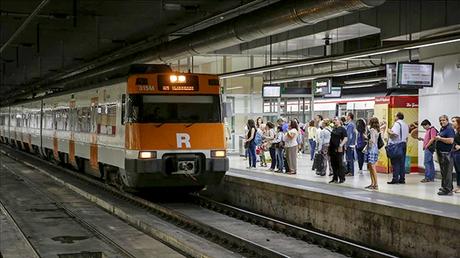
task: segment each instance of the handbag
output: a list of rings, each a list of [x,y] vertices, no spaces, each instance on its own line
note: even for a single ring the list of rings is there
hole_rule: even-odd
[[[381,135],[381,133],[379,133],[377,144],[378,144],[378,149],[382,149],[380,148],[384,147],[385,144]]]
[[[390,144],[385,147],[387,155],[387,157],[391,159],[402,156],[403,154],[403,148],[400,146],[404,143],[402,142],[401,142],[394,144]],[[399,122],[398,124],[400,125],[400,137],[402,140],[402,126]]]
[[[245,142],[244,144],[244,148],[246,149],[250,148],[249,147],[250,142]]]

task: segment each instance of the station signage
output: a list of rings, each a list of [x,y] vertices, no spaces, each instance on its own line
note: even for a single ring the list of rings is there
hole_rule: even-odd
[[[317,79],[313,81],[312,85],[314,90],[314,95],[317,96],[321,96],[332,93],[331,92],[332,82],[331,78],[320,78],[322,79]]]

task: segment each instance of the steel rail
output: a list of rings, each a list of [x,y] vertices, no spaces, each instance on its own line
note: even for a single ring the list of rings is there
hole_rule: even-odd
[[[295,225],[279,220],[265,216],[249,211],[213,200],[209,198],[195,194],[191,194],[192,197],[195,203],[203,207],[223,214],[232,217],[273,230],[307,242],[310,244],[315,244],[331,250],[337,252],[353,257],[367,257],[390,258],[394,258],[399,257],[388,253],[377,250],[333,236]]]
[[[62,202],[57,201],[48,193],[42,190],[38,184],[27,178],[18,174],[10,168],[4,165],[2,165],[8,172],[23,180],[27,184],[33,186],[35,190],[39,192],[53,203],[58,208],[65,212],[71,218],[83,227],[92,233],[98,238],[109,245],[112,246],[122,254],[127,257],[132,258],[136,258],[136,256],[132,254],[127,250],[118,244],[114,241],[108,236],[97,229],[97,227],[92,224],[84,219],[76,213],[67,208]]]
[[[71,170],[43,160],[36,156],[10,148],[10,151],[14,151],[21,156],[25,156],[47,166],[57,170],[53,173],[65,173],[66,176],[70,176],[92,185],[109,193],[116,198],[128,201],[137,206],[145,209],[154,215],[192,233],[224,247],[229,250],[239,253],[247,257],[262,257],[287,258],[288,256],[231,233],[223,230],[218,229],[191,218],[177,211],[165,207],[141,198],[129,193],[123,192],[102,182],[83,174],[78,174]],[[15,160],[22,163],[50,176],[51,178],[56,179],[49,172],[41,168],[26,161],[19,159],[18,156],[13,156],[2,150],[2,153]],[[97,199],[94,195],[91,200],[99,205],[99,203],[93,199]],[[56,180],[61,183],[61,179]],[[137,229],[144,231],[142,228]],[[137,225],[132,225],[137,228]],[[82,190],[78,191],[80,194]]]

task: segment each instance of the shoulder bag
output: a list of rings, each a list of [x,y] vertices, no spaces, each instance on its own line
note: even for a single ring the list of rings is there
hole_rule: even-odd
[[[385,147],[387,155],[387,157],[391,159],[395,158],[400,157],[403,155],[403,148],[401,148],[401,146],[403,143],[402,141],[401,142],[393,144],[389,144]],[[402,125],[399,123],[398,123],[400,127],[400,134],[399,136],[401,140],[402,140]]]

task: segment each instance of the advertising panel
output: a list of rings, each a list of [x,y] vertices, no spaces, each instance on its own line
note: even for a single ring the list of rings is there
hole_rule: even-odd
[[[388,136],[387,129],[392,127],[395,121],[395,117],[398,112],[402,112],[404,115],[404,120],[408,125],[410,134],[407,142],[406,163],[406,173],[414,172],[418,172],[418,146],[419,142],[416,138],[418,118],[418,96],[389,96],[385,97],[376,97],[374,109],[375,111],[374,116],[377,117],[385,129],[382,135],[386,144],[388,141]],[[376,165],[378,172],[385,173],[391,173],[391,163],[386,155],[385,148],[381,148],[379,155],[379,159]]]

